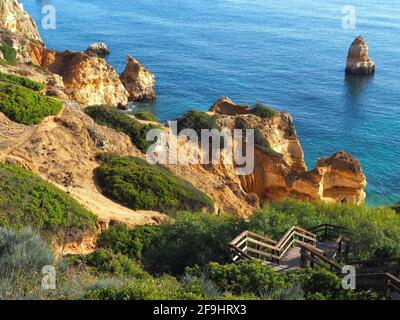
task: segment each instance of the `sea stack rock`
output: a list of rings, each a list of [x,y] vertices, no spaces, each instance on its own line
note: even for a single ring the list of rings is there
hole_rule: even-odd
[[[16,0],[0,0],[0,28],[2,28],[18,34],[24,35],[26,37],[33,40],[42,41],[38,31],[35,23],[31,17],[25,12],[23,6]]]
[[[92,44],[86,49],[85,53],[89,55],[95,56],[104,57],[110,54],[110,51],[105,43],[99,42],[101,43],[96,43]]]
[[[131,56],[128,56],[126,63],[126,67],[124,71],[121,76],[121,80],[129,94],[129,101],[134,102],[149,100],[154,100],[156,96],[154,88],[155,84],[155,79],[154,75],[150,72],[139,62]]]
[[[348,54],[346,66],[346,73],[353,74],[364,74],[362,75],[373,74],[375,71],[375,63],[369,58],[368,53],[368,46],[366,42],[362,36],[358,36],[353,42],[350,47]]]

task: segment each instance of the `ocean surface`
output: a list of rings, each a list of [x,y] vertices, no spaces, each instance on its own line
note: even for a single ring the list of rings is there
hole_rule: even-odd
[[[348,151],[361,161],[368,180],[367,205],[374,206],[390,204],[400,200],[400,1],[351,0],[356,10],[356,30],[342,28],[343,8],[349,1],[293,0],[282,1],[254,0],[59,0],[50,1],[23,0],[24,7],[35,19],[46,45],[50,48],[61,50],[85,50],[90,43],[101,41],[106,42],[112,52],[107,60],[121,73],[128,53],[133,55],[156,75],[158,100],[153,103],[134,107],[151,111],[162,121],[176,118],[188,109],[206,110],[220,96],[227,96],[237,102],[253,104],[262,102],[293,115],[298,135],[303,146],[307,165],[311,168],[319,157],[327,156],[338,150]],[[370,56],[377,64],[377,73],[370,77],[347,77],[343,74],[349,44],[360,34],[364,35],[369,44]],[[55,6],[57,22],[55,30],[42,30],[42,6],[48,4]]]

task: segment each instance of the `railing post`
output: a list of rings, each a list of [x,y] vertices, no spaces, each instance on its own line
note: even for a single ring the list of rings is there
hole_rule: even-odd
[[[385,294],[385,298],[387,301],[390,296],[391,286],[391,281],[389,278],[386,282]]]

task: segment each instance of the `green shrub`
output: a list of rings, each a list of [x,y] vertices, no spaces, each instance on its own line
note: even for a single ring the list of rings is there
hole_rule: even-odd
[[[16,272],[17,270],[25,272],[39,272],[43,266],[52,264],[52,254],[48,245],[45,241],[41,239],[39,235],[28,228],[20,231],[16,231],[9,229],[0,228],[0,278],[8,277],[11,274]]]
[[[93,106],[85,109],[85,111],[96,123],[110,127],[119,132],[122,132],[126,134],[130,137],[132,142],[137,148],[143,152],[147,151],[148,147],[153,143],[146,141],[146,135],[148,131],[158,127],[151,124],[143,124],[128,115],[123,113],[115,108],[104,106]]]
[[[29,229],[24,229],[17,232],[10,229],[0,228],[0,300],[11,299],[11,300],[22,299],[29,299],[29,297],[35,291],[40,291],[41,271],[44,266],[51,265],[53,260],[52,253],[47,243],[36,233]]]
[[[142,111],[140,112],[133,112],[133,114],[136,118],[141,120],[155,122],[159,122],[157,118],[152,114],[149,112]]]
[[[16,50],[6,43],[5,42],[1,42],[3,43],[0,43],[0,50],[3,54],[3,59],[0,59],[0,65],[10,65],[14,66],[18,63],[16,55],[18,55],[17,54]]]
[[[93,268],[97,272],[101,274],[125,275],[137,278],[143,278],[151,276],[142,269],[140,265],[133,260],[126,256],[120,253],[115,253],[111,250],[101,248],[88,255],[80,257],[74,262],[79,263],[83,263]]]
[[[46,116],[58,114],[62,108],[62,104],[58,101],[34,92],[29,89],[15,85],[5,85],[0,87],[0,111],[4,113],[7,117],[16,122],[29,125],[40,123]]]
[[[374,300],[378,299],[378,295],[372,291],[351,290],[343,289],[342,287],[341,278],[337,275],[323,268],[307,268],[284,272],[281,276],[287,284],[299,284],[304,293],[305,300]]]
[[[221,130],[215,119],[211,116],[204,112],[196,111],[192,110],[185,113],[177,122],[177,126],[178,132],[185,129],[193,129],[197,134],[200,139],[201,135],[201,130],[204,129],[213,130],[211,129],[216,129]]]
[[[260,297],[268,295],[269,293],[283,288],[284,286],[284,281],[279,277],[278,273],[269,266],[260,261],[243,261],[238,264],[234,264],[234,263],[222,265],[218,263],[212,262],[202,268],[198,266],[191,268],[187,268],[186,271],[189,275],[198,276],[203,275],[208,279],[215,283],[221,292],[229,292],[238,295],[250,293],[254,294]]]
[[[263,119],[268,119],[273,117],[278,114],[278,112],[272,108],[259,103],[252,109],[252,114],[253,114]]]
[[[44,89],[45,85],[41,83],[31,80],[27,78],[9,74],[0,73],[0,82],[5,82],[14,84],[22,86],[35,91],[40,91]]]
[[[229,217],[219,217],[204,213],[192,213],[180,212],[175,217],[175,222],[167,223],[160,225],[160,231],[153,239],[148,249],[144,253],[144,262],[147,269],[156,273],[167,273],[178,275],[184,273],[185,267],[190,266],[198,265],[202,266],[212,261],[223,263],[231,261],[230,253],[228,243],[245,229],[245,222]]]
[[[152,278],[154,277],[129,281],[120,287],[112,287],[96,288],[91,290],[85,295],[85,299],[96,300],[177,300],[196,299],[200,299],[203,297],[190,292],[184,289],[177,279],[170,276],[164,276],[159,278]]]
[[[105,231],[101,234],[98,240],[98,247],[110,249],[117,253],[122,253],[120,254],[126,255],[133,259],[140,260],[142,259],[143,249],[148,247],[152,239],[155,235],[158,232],[159,228],[155,226],[140,226],[133,228],[129,228],[124,225],[116,225],[111,227]]]
[[[327,223],[346,227],[350,231],[351,245],[351,255],[355,258],[367,258],[376,256],[389,255],[400,255],[400,216],[392,210],[383,207],[379,208],[372,208],[351,204],[329,204],[321,202],[305,202],[290,199],[283,201],[275,202],[267,204],[250,219],[249,229],[267,235],[272,238],[279,239],[292,225],[297,225],[306,229],[322,224]]]
[[[128,157],[121,158],[117,157],[110,158],[95,170],[95,178],[103,194],[120,203],[132,209],[141,209],[156,210],[164,212],[173,212],[179,210],[200,210],[205,209],[212,210],[213,206],[213,201],[205,194],[201,192],[188,182],[176,177],[167,169],[158,165],[151,165],[145,161],[138,158]]]
[[[25,226],[30,226],[35,229],[38,229],[49,234],[59,234],[64,228],[68,228],[74,233],[83,230],[94,230],[95,226],[96,217],[77,203],[74,199],[70,198],[66,193],[46,182],[29,171],[10,164],[0,164],[0,211],[3,221],[3,225],[7,225],[15,229],[19,229]]]

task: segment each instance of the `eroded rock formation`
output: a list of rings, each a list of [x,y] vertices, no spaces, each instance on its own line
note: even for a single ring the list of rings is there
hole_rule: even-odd
[[[375,63],[369,58],[368,51],[368,46],[366,42],[362,36],[358,36],[353,42],[350,47],[347,58],[346,67],[345,72],[351,74],[373,74],[375,71]]]
[[[84,105],[99,105],[104,104],[112,106],[126,107],[128,102],[128,94],[113,67],[107,64],[105,60],[96,56],[90,56],[81,52],[68,51],[60,52],[46,50],[40,62],[40,65],[61,76],[63,80],[66,92],[70,98]]]
[[[6,29],[16,33],[22,34],[28,38],[34,40],[41,41],[41,38],[37,29],[34,21],[24,10],[22,5],[16,0],[0,0],[0,28]]]
[[[263,200],[278,200],[290,197],[308,200],[320,200],[336,202],[345,202],[364,203],[366,180],[358,161],[349,154],[344,152],[338,152],[330,157],[318,160],[316,167],[308,172],[304,160],[304,154],[295,130],[292,118],[288,113],[279,113],[268,119],[263,119],[251,114],[225,115],[218,114],[214,115],[222,128],[236,129],[239,123],[241,128],[245,127],[258,130],[267,141],[263,146],[256,145],[254,157],[255,162],[254,172],[249,175],[240,176],[241,186],[247,194],[255,193]],[[224,114],[232,114],[228,110]],[[233,110],[238,108],[233,106]]]
[[[121,80],[129,94],[129,101],[136,101],[151,100],[155,99],[155,90],[154,92],[155,80],[154,75],[150,72],[139,62],[131,56],[128,56],[125,69],[121,76]]]

